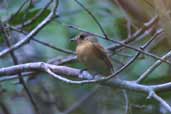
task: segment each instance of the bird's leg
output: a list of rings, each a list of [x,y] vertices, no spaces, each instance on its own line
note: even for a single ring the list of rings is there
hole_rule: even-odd
[[[90,80],[95,79],[95,76],[99,74],[97,73],[91,74],[88,72],[87,71],[88,69],[86,67],[85,69],[81,69],[79,73],[79,78],[84,78],[84,75],[86,75],[86,78]]]
[[[82,75],[84,71],[87,71],[87,68],[83,68],[85,69],[81,69],[79,73],[79,78],[83,78],[83,75]]]
[[[95,73],[91,73],[91,75],[89,79],[98,79],[103,75],[101,75],[97,72],[93,72]],[[99,76],[100,76],[100,77],[99,78]]]
[[[83,73],[83,72],[88,70],[89,69],[85,68],[80,70],[80,74]]]
[[[93,79],[96,79],[99,74],[100,73],[95,72],[92,76],[93,76]]]

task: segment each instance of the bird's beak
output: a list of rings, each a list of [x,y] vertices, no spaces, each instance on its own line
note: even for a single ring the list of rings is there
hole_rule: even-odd
[[[76,38],[75,37],[73,38],[71,38],[70,41],[73,41],[71,42],[76,41]]]

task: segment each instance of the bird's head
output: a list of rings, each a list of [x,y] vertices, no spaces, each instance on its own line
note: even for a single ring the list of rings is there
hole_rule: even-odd
[[[88,33],[82,33],[77,36],[75,37],[77,38],[71,39],[77,42],[77,44],[81,44],[87,42],[98,42],[97,38],[94,36]]]

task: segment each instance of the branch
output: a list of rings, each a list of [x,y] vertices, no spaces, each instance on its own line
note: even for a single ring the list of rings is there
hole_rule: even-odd
[[[5,21],[8,22],[18,15],[18,14],[29,1],[27,0],[25,0],[14,14],[13,14]]]
[[[76,101],[76,102],[63,112],[61,113],[64,114],[70,114],[80,107],[80,106],[90,98],[92,98],[95,93],[100,89],[99,85],[98,87],[93,88],[91,91],[86,94]]]
[[[33,37],[34,36],[46,25],[54,19],[53,17],[55,16],[58,4],[58,0],[54,0],[54,6],[50,14],[38,25],[36,25],[38,26],[34,28],[27,36],[17,43],[15,45],[11,46],[11,48],[4,49],[4,50],[0,52],[0,57],[1,57],[6,54],[9,53],[9,52],[19,48],[30,41]]]
[[[124,47],[131,49],[137,52],[141,52],[141,53],[151,57],[157,60],[161,60],[161,61],[166,63],[170,65],[171,65],[171,62],[167,60],[161,59],[162,58],[158,56],[143,50],[133,46],[129,45],[130,44],[125,44],[124,42],[111,39],[108,39],[108,41],[121,45]],[[68,26],[70,28],[78,30],[84,32],[86,32],[93,35],[103,39],[106,39],[105,36],[104,36],[90,32],[87,31],[72,25],[68,25],[70,26],[66,25],[64,26]],[[163,32],[162,29],[161,32]]]
[[[28,96],[30,101],[32,104],[34,109],[37,114],[41,114],[40,113],[39,109],[33,97],[29,88],[28,88],[26,83],[25,82],[25,81],[22,76],[21,73],[18,73],[18,76],[17,76],[24,89]],[[11,43],[9,39],[11,39],[11,36],[9,31],[7,27],[7,29],[5,29],[5,25],[4,24],[0,25],[2,26],[2,30],[3,34],[2,34],[6,44],[9,49],[11,47]],[[16,56],[14,51],[10,51],[10,55],[14,64],[17,65],[18,63],[18,58]]]
[[[159,60],[157,61],[144,72],[136,81],[138,83],[140,83],[147,78],[149,74],[153,72],[162,62]],[[161,58],[164,59],[165,59],[171,56],[171,51],[170,51]]]
[[[124,94],[125,106],[125,114],[128,114],[129,112],[129,101],[128,97],[127,92],[126,90],[122,90],[123,96]]]
[[[97,21],[96,15],[95,17],[91,11],[89,11],[89,9],[85,7],[82,3],[77,0],[74,0],[77,4],[81,6],[92,18],[96,23],[103,34],[104,35],[106,39],[110,39],[109,38],[105,32],[102,26],[98,20]]]
[[[75,52],[70,50],[60,48],[53,45],[44,41],[36,39],[34,36],[31,40],[35,42],[48,47],[57,51],[62,52],[68,54],[75,54]],[[10,29],[17,32],[22,34],[24,35],[28,34],[22,30],[15,27],[10,26]]]
[[[56,74],[61,75],[65,75],[71,77],[79,78],[80,80],[79,74],[80,76],[80,70],[78,69],[73,68],[69,67],[63,66],[54,65],[42,62],[35,62],[33,63],[29,63],[17,65],[12,66],[8,67],[1,68],[0,71],[0,76],[17,75],[15,74],[22,73],[36,71],[40,71],[47,72],[46,70],[47,66],[53,72]],[[114,80],[106,82],[101,83],[104,85],[106,85],[112,87],[117,87],[125,89],[137,91],[142,92],[148,92],[152,90],[156,91],[157,92],[161,92],[165,91],[170,90],[171,86],[171,82],[163,84],[153,85],[146,85],[134,83],[133,81],[128,81],[117,79]],[[84,84],[88,84],[92,83],[91,80],[89,80],[89,78],[93,78],[93,76],[87,72],[85,70],[82,74],[82,78],[80,79],[88,79],[86,80],[91,82],[88,83],[88,82]],[[70,84],[77,84],[75,83],[66,82],[65,80],[61,80],[63,81]],[[102,78],[101,76],[98,77]],[[51,76],[53,77],[52,74]],[[93,82],[96,83],[98,82]]]
[[[168,103],[155,93],[154,94],[153,92],[152,97],[156,100],[164,107],[170,112],[171,112],[171,108]]]
[[[39,11],[36,15],[29,20],[20,25],[19,25],[15,28],[20,29],[27,26],[32,24],[33,23],[42,15],[52,2],[52,0],[50,0],[44,7],[43,9]]]
[[[88,79],[93,79],[93,76],[87,72],[83,72],[82,74],[82,78],[85,79],[86,83],[80,83],[83,81],[74,81],[61,76],[59,75],[66,75],[71,77],[80,78],[80,70],[78,69],[68,67],[64,66],[59,66],[45,63],[41,62],[36,62],[38,63],[29,63],[12,66],[0,69],[0,75],[14,75],[22,72],[37,71],[37,70],[46,72],[50,73],[51,76],[56,78],[66,83],[71,84],[79,84],[77,85],[84,84],[90,84],[92,83],[97,84],[97,80],[96,82]],[[127,81],[118,79],[114,79],[114,80],[102,82],[99,82],[100,84],[111,87],[112,88],[119,88],[126,89],[139,92],[143,92],[148,94],[152,96],[154,94],[149,94],[155,92],[170,91],[171,87],[171,82],[163,84],[153,85],[148,85],[138,84],[131,81]],[[156,100],[160,101],[161,104],[170,112],[171,108],[170,107],[165,101],[163,103],[160,97],[160,100],[158,97],[154,96]],[[103,78],[101,77],[99,76],[99,78]],[[48,71],[50,70],[51,72]],[[55,73],[55,77],[54,75]],[[0,79],[1,81],[1,77]]]

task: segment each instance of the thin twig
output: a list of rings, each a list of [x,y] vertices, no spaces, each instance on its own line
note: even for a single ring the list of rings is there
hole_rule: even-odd
[[[85,7],[82,3],[77,0],[73,0],[79,5],[91,16],[98,26],[101,31],[105,37],[106,39],[110,39],[109,38],[103,28],[99,21],[97,19],[91,11],[89,11],[89,9]]]
[[[18,77],[20,82],[24,88],[24,89],[26,92],[29,98],[31,103],[32,103],[34,109],[37,114],[40,114],[39,108],[38,107],[31,93],[31,92],[27,86],[27,85],[24,80],[21,74],[22,73],[18,73]],[[11,46],[11,42],[10,44],[9,37],[11,36],[8,30],[6,30],[4,25],[0,25],[2,26],[3,33],[3,37],[5,41],[8,48],[12,47]],[[10,54],[14,64],[17,65],[18,64],[18,60],[14,52],[12,51],[11,50]]]
[[[9,106],[6,105],[4,101],[0,101],[0,107],[3,113],[4,114],[11,114],[9,108],[8,110]],[[2,98],[2,95],[1,96]]]
[[[143,50],[130,45],[123,43],[123,42],[111,39],[108,39],[108,41],[118,44],[119,44],[125,47],[133,50],[138,52],[142,52],[141,53],[151,57],[157,60],[161,60],[161,61],[166,63],[170,65],[171,65],[171,62],[167,60],[161,59],[162,58],[158,56]],[[101,35],[90,32],[87,31],[72,25],[67,26],[69,25],[64,25],[66,26],[70,27],[68,28],[76,29],[83,32],[86,32],[93,35],[103,39],[105,39],[105,37]]]
[[[29,1],[28,5],[24,11],[23,12],[24,14],[21,19],[21,23],[23,26],[25,19],[26,21],[29,11],[29,10],[32,4],[32,0],[27,0]]]
[[[64,49],[54,46],[51,44],[45,42],[37,39],[34,37],[30,40],[37,42],[35,43],[37,43],[41,44],[55,50],[61,52],[68,54],[75,54],[75,52],[70,50]],[[27,33],[20,29],[15,28],[17,27],[11,27],[10,25],[10,29],[20,33],[26,35]]]
[[[167,111],[171,113],[171,106],[169,106],[169,104],[159,96],[155,93],[154,94],[153,92],[152,97],[156,100],[164,107],[165,107],[165,109],[169,110]]]
[[[128,114],[129,112],[129,102],[127,92],[126,90],[122,90],[123,96],[124,94],[125,106],[125,114]]]
[[[14,80],[18,79],[18,75],[14,75],[10,76],[2,76],[0,79],[0,83],[6,81]],[[27,72],[25,73],[21,73],[22,77],[24,78],[25,77],[29,77],[29,76],[34,74],[34,72]]]
[[[57,65],[62,65],[66,63],[69,63],[75,61],[77,57],[75,56],[66,56],[68,57],[60,58],[55,58],[48,61],[47,63]],[[0,82],[8,81],[17,79],[19,77],[17,75],[14,75],[10,76],[5,76],[0,78]],[[23,78],[24,77],[29,77],[27,76],[38,74],[38,72],[25,72],[27,73],[22,73]]]
[[[57,74],[62,75],[66,75],[71,77],[75,77],[79,78],[80,72],[80,70],[78,69],[73,68],[64,66],[53,65],[51,64],[40,62],[36,62],[32,63],[29,63],[16,65],[2,68],[0,68],[0,76],[3,76],[14,75],[18,73],[21,73],[33,71],[40,71],[47,72],[46,69],[48,67],[54,72]],[[148,92],[152,90],[155,90],[157,92],[163,92],[169,90],[170,90],[171,86],[171,82],[165,83],[166,84],[149,85],[138,84],[131,81],[127,81],[118,79],[114,79],[116,80],[112,80],[101,84],[107,85],[113,87],[117,87],[125,89],[137,91],[144,92]],[[83,75],[82,73],[84,79],[87,79],[91,77],[89,76],[93,77],[92,75],[85,71],[84,71]],[[71,84],[73,83],[68,82],[64,81],[66,80],[60,80],[67,83]],[[89,84],[91,84],[91,80],[90,79],[90,83],[86,83]],[[100,75],[99,77],[101,77]],[[74,82],[73,84],[75,84]],[[98,78],[98,75],[97,76]]]
[[[34,38],[32,40],[38,43],[46,46],[53,49],[58,51],[61,52],[68,54],[76,54],[76,53],[70,50],[64,49],[54,46],[51,44],[44,42],[40,40],[38,40]]]
[[[124,43],[128,44],[129,43],[133,41],[139,36],[147,30],[153,26],[154,26],[154,23],[155,25],[158,21],[159,17],[157,16],[154,17],[147,22],[143,24],[143,27],[142,27],[135,32],[130,39],[125,40]]]
[[[74,81],[60,76],[56,74],[52,71],[51,70],[51,69],[47,67],[46,66],[45,71],[50,74],[56,78],[60,79],[58,80],[63,80],[63,81],[75,84],[79,84],[92,83],[103,82],[115,77],[116,76],[125,69],[132,63],[136,60],[136,58],[142,53],[138,52],[135,56],[136,57],[131,58],[127,63],[118,70],[111,75],[103,78],[90,80],[75,81]],[[148,42],[141,47],[142,50],[143,48],[143,50],[153,41],[155,37],[151,39],[150,38],[149,42]]]
[[[140,83],[146,79],[150,73],[152,73],[162,62],[159,60],[157,61],[144,72],[136,81],[136,83]],[[161,58],[164,59],[165,59],[171,56],[171,51],[170,51]]]
[[[100,87],[99,86],[94,88],[92,89],[94,90],[92,90],[86,94],[77,101],[75,103],[62,113],[63,114],[69,114],[73,112],[77,109],[86,101],[91,97],[98,91]]]
[[[38,18],[42,15],[52,2],[54,0],[50,0],[44,7],[43,9],[39,11],[36,15],[27,21],[20,25],[16,25],[18,26],[15,28],[20,29],[29,25],[30,25],[35,22],[36,19],[37,21],[37,17]]]
[[[33,37],[34,36],[46,25],[50,22],[51,22],[56,13],[56,11],[58,4],[58,0],[54,0],[54,6],[50,14],[38,25],[37,24],[37,28],[36,26],[27,36],[24,37],[26,38],[24,38],[20,41],[14,45],[11,46],[11,48],[4,49],[4,50],[0,52],[0,57],[4,56],[5,54],[9,53],[9,52],[19,48],[30,41]]]
[[[5,21],[8,22],[18,15],[18,13],[22,10],[25,5],[26,3],[27,5],[28,0],[25,0],[14,14],[13,14]]]

